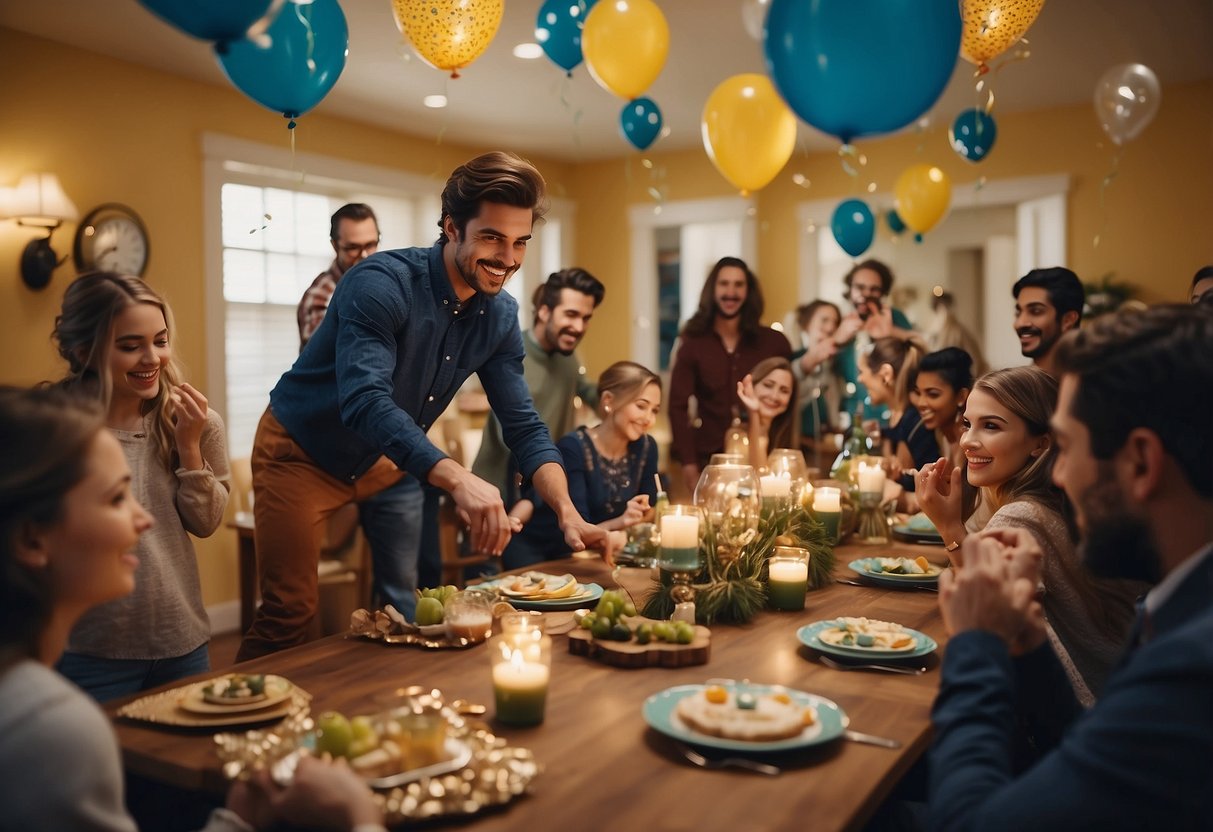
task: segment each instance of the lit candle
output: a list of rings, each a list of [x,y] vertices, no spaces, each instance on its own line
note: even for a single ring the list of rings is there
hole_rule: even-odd
[[[790,499],[791,491],[791,479],[777,474],[769,474],[760,477],[760,491],[764,509],[777,510],[786,505]]]
[[[833,487],[822,487],[815,490],[813,502],[813,512],[825,528],[827,539],[833,542],[838,542],[841,514],[840,489]]]
[[[543,722],[546,699],[551,669],[544,663],[524,660],[522,650],[516,650],[511,653],[509,660],[495,664],[492,670],[497,720],[505,724],[523,726],[537,725]]]
[[[699,564],[698,549],[699,517],[694,514],[684,515],[672,514],[663,514],[660,518],[661,551],[660,560],[661,567],[670,571],[692,571],[697,569]]]
[[[868,465],[860,462],[858,473],[858,480],[859,492],[863,494],[877,494],[882,495],[886,478],[883,469],[880,465]]]
[[[772,557],[769,562],[769,574],[768,593],[772,608],[783,610],[799,610],[804,608],[804,601],[808,586],[808,565],[803,557]]]

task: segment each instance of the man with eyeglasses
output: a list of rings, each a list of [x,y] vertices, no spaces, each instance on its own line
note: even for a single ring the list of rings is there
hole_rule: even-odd
[[[370,206],[362,203],[350,203],[341,207],[332,215],[330,236],[335,255],[333,262],[327,270],[318,275],[303,295],[296,311],[302,350],[322,321],[338,283],[350,267],[378,251],[380,233],[376,217]]]

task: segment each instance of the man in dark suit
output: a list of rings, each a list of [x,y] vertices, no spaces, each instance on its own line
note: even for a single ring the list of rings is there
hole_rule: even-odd
[[[1085,713],[1078,707],[1044,635],[1043,615],[1035,594],[1039,553],[1028,535],[999,530],[965,539],[963,569],[940,580],[940,606],[951,635],[933,716],[936,732],[929,763],[932,828],[995,830],[1213,829],[1213,360],[1213,309],[1171,306],[1105,317],[1065,338],[1057,350],[1062,377],[1054,428],[1060,451],[1053,477],[1076,508],[1086,566],[1103,575],[1147,580],[1155,585],[1144,599],[1121,662],[1095,706]],[[1036,730],[1038,760],[1018,775],[1013,760],[1018,714],[1050,714],[1056,731]]]

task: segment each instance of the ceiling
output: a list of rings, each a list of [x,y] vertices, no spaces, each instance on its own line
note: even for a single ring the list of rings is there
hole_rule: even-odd
[[[511,55],[515,44],[534,40],[534,24],[541,0],[507,0],[502,27],[484,54],[455,80],[419,61],[396,28],[389,0],[341,0],[350,28],[350,56],[341,78],[316,111],[414,134],[481,146],[492,145],[556,159],[574,161],[621,156],[632,151],[617,129],[623,102],[595,84],[582,64],[569,79],[546,57],[526,62]],[[1213,0],[1048,0],[1028,35],[1030,58],[1007,66],[995,79],[996,114],[1091,102],[1096,79],[1116,63],[1141,62],[1154,69],[1163,86],[1213,77]],[[657,0],[670,26],[670,50],[666,66],[647,94],[659,104],[670,132],[654,146],[655,151],[701,147],[699,123],[703,104],[716,84],[736,73],[765,71],[760,45],[747,34],[741,19],[741,0]],[[184,35],[131,0],[7,0],[0,4],[0,25],[200,81],[227,85],[208,45]],[[972,66],[960,60],[947,89],[931,116],[948,121],[961,110],[977,103]],[[801,141],[810,149],[831,149],[837,141],[801,124]],[[449,96],[449,106],[442,110],[426,109],[421,98],[437,92]]]

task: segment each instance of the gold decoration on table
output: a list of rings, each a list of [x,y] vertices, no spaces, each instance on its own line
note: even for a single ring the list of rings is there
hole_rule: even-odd
[[[383,809],[387,826],[394,826],[406,821],[474,814],[485,808],[507,803],[525,792],[542,769],[529,749],[514,747],[492,733],[483,722],[464,718],[456,708],[445,702],[439,690],[425,691],[413,688],[401,692],[413,707],[439,715],[448,722],[448,735],[470,748],[471,758],[464,768],[445,774],[420,778],[404,785],[375,790],[375,797]],[[273,729],[220,734],[215,739],[224,774],[229,780],[243,779],[260,770],[269,770],[276,780],[289,779],[299,756],[310,753],[309,746],[315,726],[310,716],[298,714]]]
[[[394,645],[419,646],[428,649],[441,649],[462,648],[481,643],[484,639],[472,639],[451,635],[446,624],[418,625],[408,621],[393,606],[389,605],[383,609],[374,611],[359,609],[351,613],[349,637],[358,637]],[[493,615],[497,618],[497,607],[493,607]]]
[[[121,718],[168,726],[190,728],[221,728],[262,723],[307,713],[311,695],[296,686],[292,688],[289,697],[260,709],[235,711],[209,714],[189,710],[181,706],[194,691],[209,682],[201,682],[141,697],[119,708],[115,715]]]

